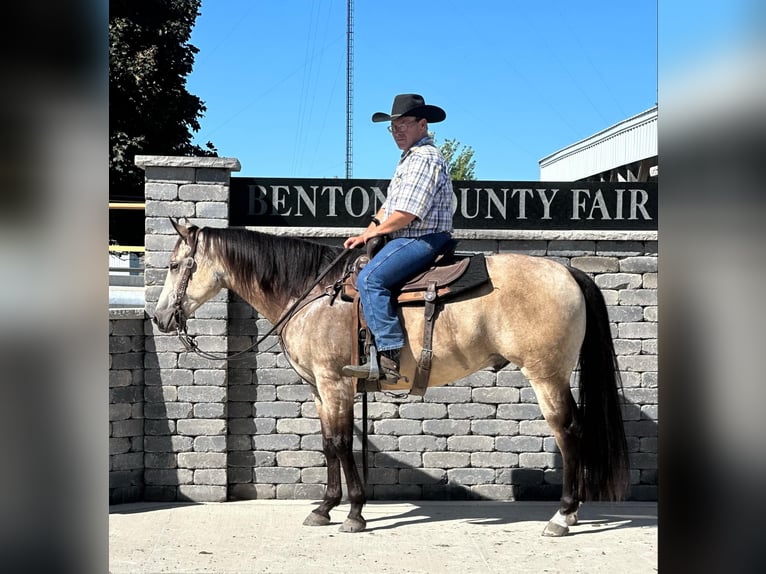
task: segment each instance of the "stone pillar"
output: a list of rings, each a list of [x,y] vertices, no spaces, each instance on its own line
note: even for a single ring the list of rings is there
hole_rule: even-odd
[[[144,402],[145,499],[161,501],[185,500],[202,502],[225,501],[227,496],[227,422],[226,418],[227,390],[226,362],[205,359],[193,353],[185,353],[177,336],[161,334],[150,320],[163,285],[170,254],[178,237],[168,218],[185,218],[198,226],[227,227],[230,179],[232,171],[239,171],[241,163],[235,158],[138,156],[134,162],[145,170],[145,289],[146,308],[145,391]],[[201,309],[187,324],[189,335],[195,335],[199,346],[209,352],[223,353],[227,351],[227,292],[223,291]]]

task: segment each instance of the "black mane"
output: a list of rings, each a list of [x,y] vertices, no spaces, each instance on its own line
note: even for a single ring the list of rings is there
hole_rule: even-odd
[[[225,262],[233,279],[244,291],[241,295],[246,296],[259,288],[264,295],[277,298],[285,302],[290,299],[301,295],[340,253],[343,249],[301,239],[273,235],[239,228],[205,228],[202,236],[206,247],[212,247]],[[322,279],[322,285],[330,285],[343,274],[345,257]]]

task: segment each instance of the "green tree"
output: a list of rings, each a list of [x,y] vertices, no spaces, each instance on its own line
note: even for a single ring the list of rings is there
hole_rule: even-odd
[[[217,156],[217,150],[209,141],[205,149],[192,143],[192,133],[200,129],[199,120],[206,109],[201,99],[186,90],[186,77],[191,73],[197,48],[188,43],[202,0],[110,0],[109,29],[109,90],[110,154],[109,159],[110,185],[109,200],[143,200],[143,171],[134,164],[136,154],[193,156]],[[120,216],[110,216],[110,236],[113,236],[112,221]]]
[[[474,151],[470,146],[465,146],[461,144],[455,139],[446,139],[439,147],[440,151],[447,161],[449,166],[451,179],[457,181],[475,180],[475,160],[473,159]]]

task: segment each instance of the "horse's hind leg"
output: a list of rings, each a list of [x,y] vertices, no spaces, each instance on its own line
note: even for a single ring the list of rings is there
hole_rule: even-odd
[[[570,390],[568,378],[558,377],[546,379],[530,379],[537,396],[541,410],[553,433],[563,461],[563,472],[562,493],[559,509],[546,526],[543,532],[545,536],[563,536],[569,533],[569,527],[577,523],[577,512],[581,503],[579,499],[577,470],[579,466],[578,456],[579,440],[578,408]]]

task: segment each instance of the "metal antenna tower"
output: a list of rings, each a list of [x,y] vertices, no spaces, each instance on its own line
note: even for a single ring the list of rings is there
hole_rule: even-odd
[[[353,115],[352,111],[353,107],[353,0],[347,0],[347,62],[346,85],[346,162],[345,166],[346,172],[346,179],[351,179],[353,168],[353,158],[352,131]]]

